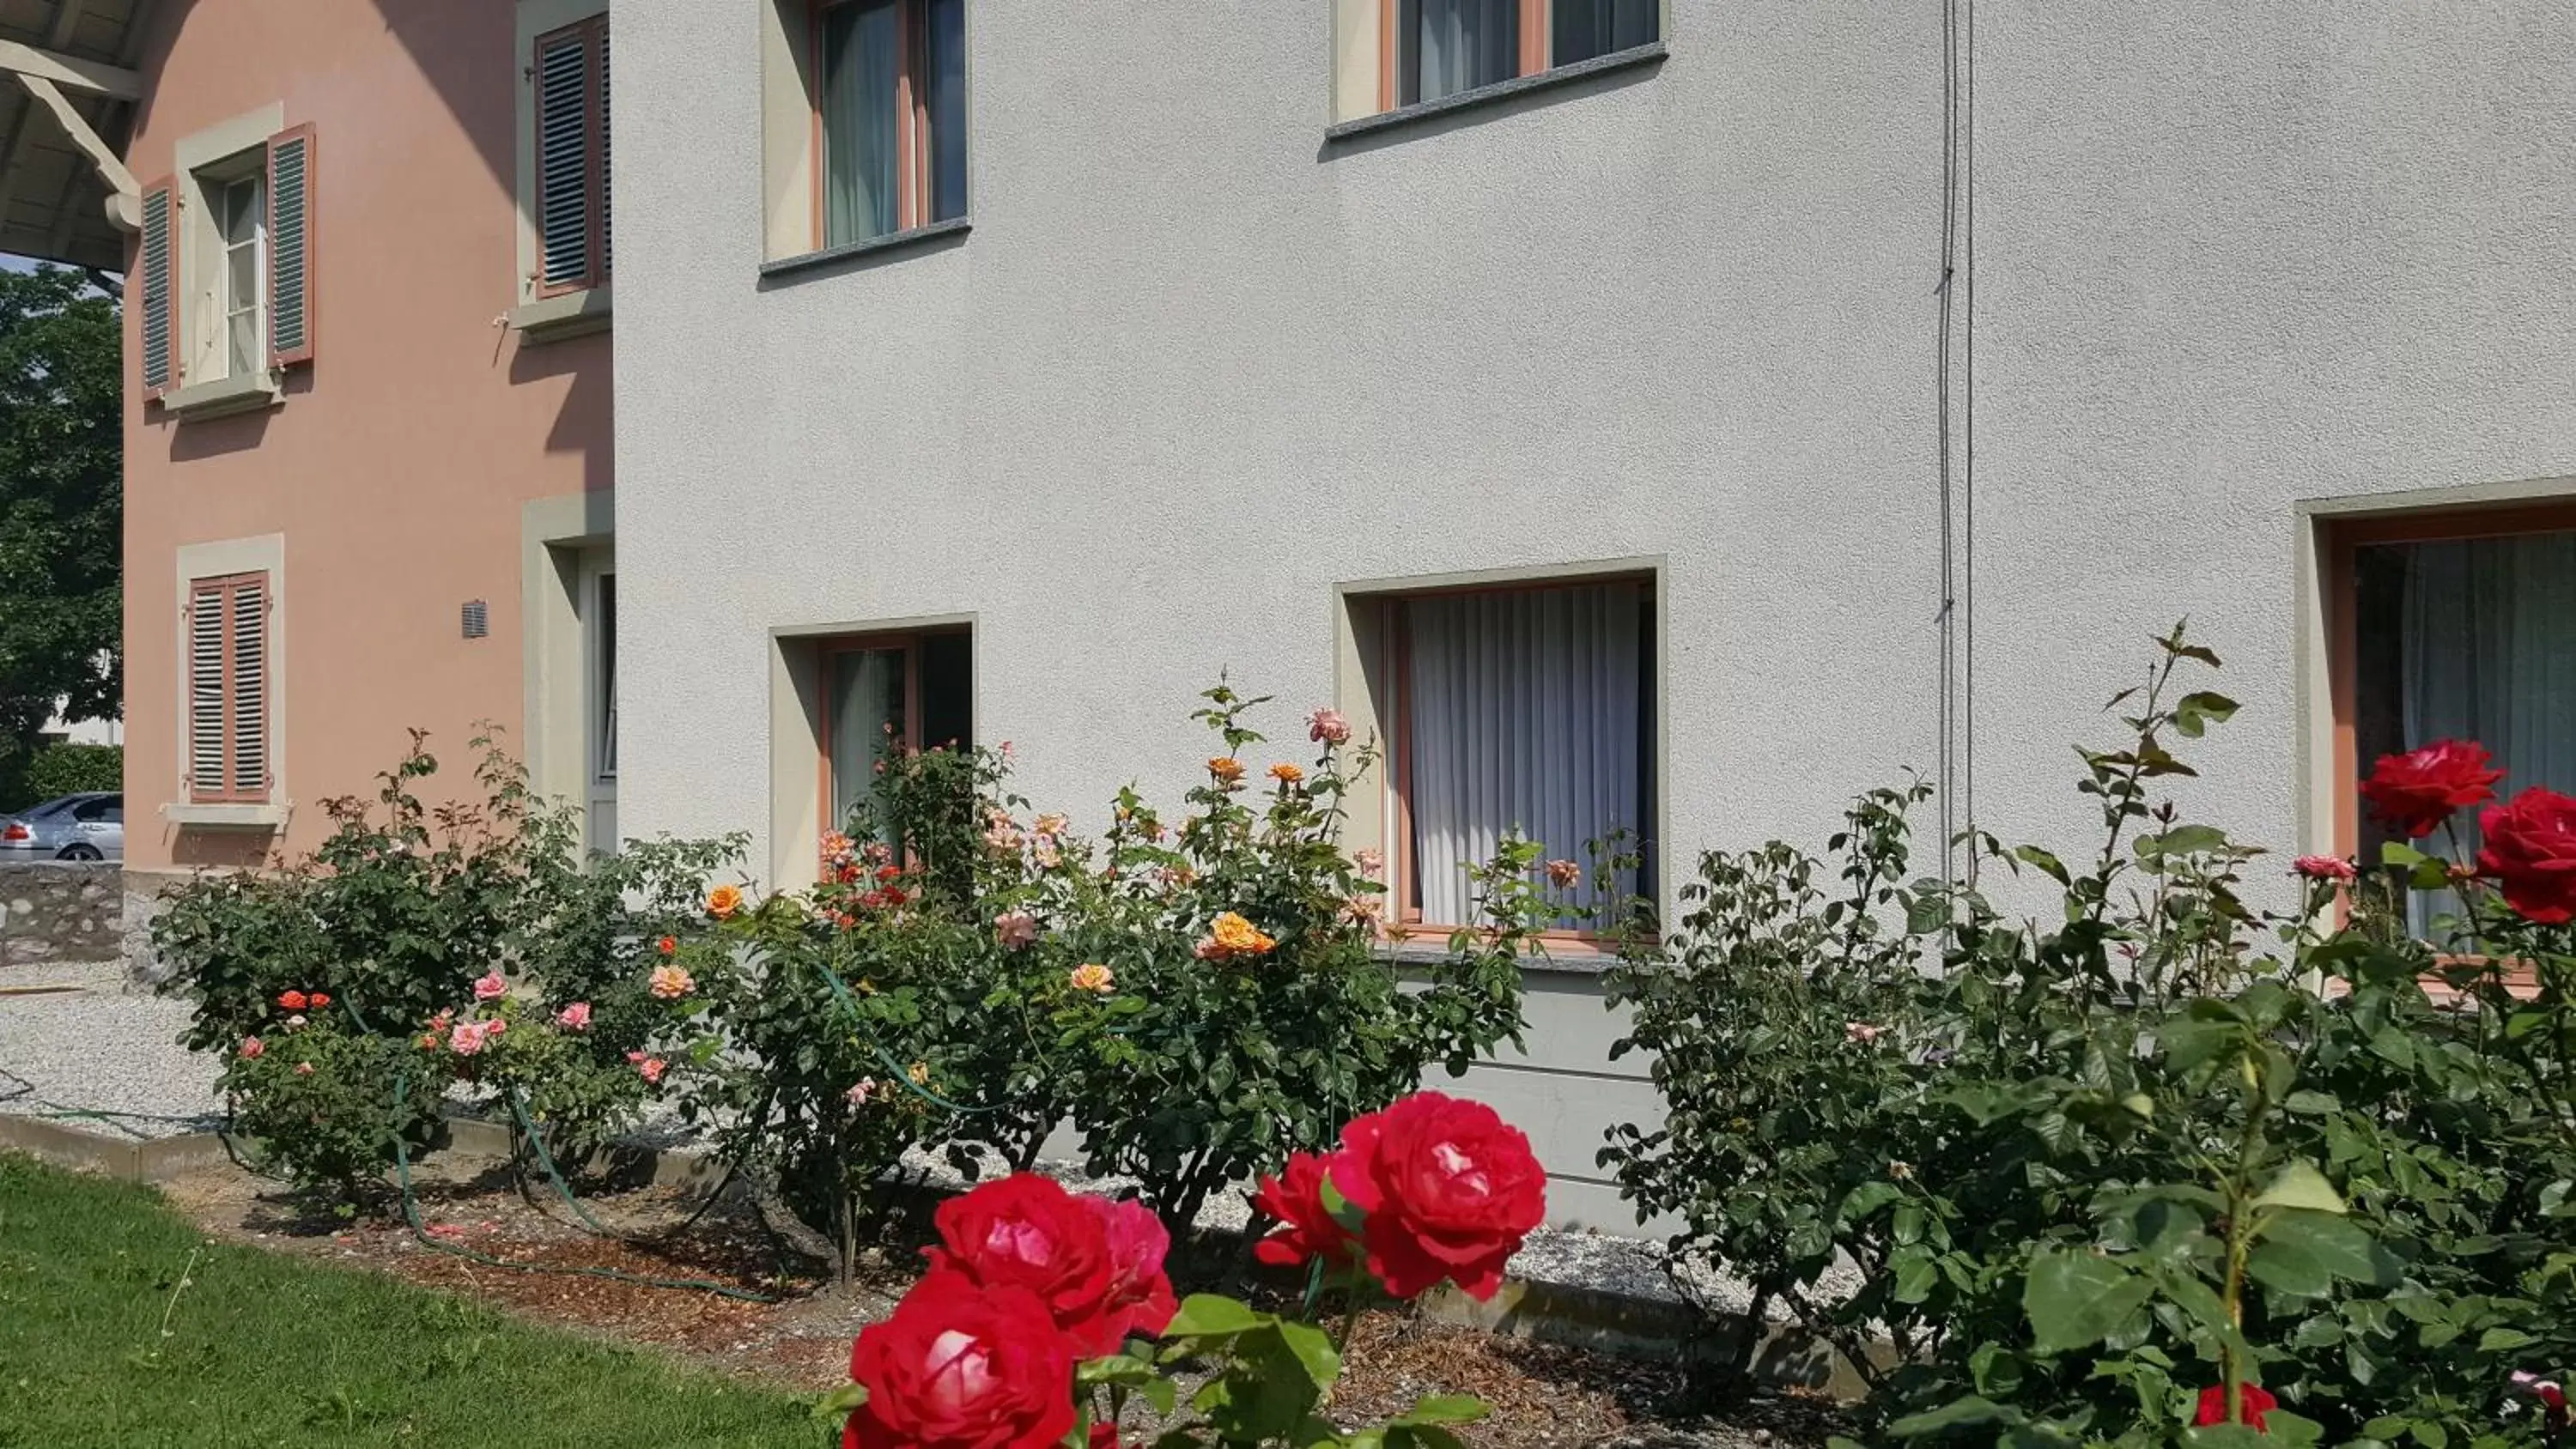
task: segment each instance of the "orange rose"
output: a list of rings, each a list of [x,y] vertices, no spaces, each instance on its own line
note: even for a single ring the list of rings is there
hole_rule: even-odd
[[[1211,774],[1221,785],[1231,788],[1241,781],[1245,768],[1240,761],[1229,757],[1213,757],[1208,762],[1208,768]]]
[[[1302,768],[1292,763],[1280,762],[1270,766],[1268,773],[1274,779],[1285,785],[1295,785],[1301,783],[1304,777]]]
[[[708,894],[706,904],[709,915],[721,920],[728,918],[741,909],[744,902],[743,892],[736,886],[729,884],[715,886]]]

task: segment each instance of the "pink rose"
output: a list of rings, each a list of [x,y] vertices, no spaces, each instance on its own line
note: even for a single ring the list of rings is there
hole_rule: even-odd
[[[648,1084],[658,1084],[666,1071],[667,1063],[661,1058],[638,1051],[630,1051],[626,1058],[636,1066],[639,1073]]]
[[[1858,1044],[1867,1044],[1875,1042],[1883,1033],[1885,1028],[1873,1024],[1855,1021],[1845,1023],[1846,1040]]]
[[[655,967],[648,975],[648,991],[654,998],[665,1000],[674,1000],[687,995],[694,989],[694,979],[685,969],[670,965]]]
[[[1375,848],[1362,848],[1354,853],[1353,859],[1360,873],[1367,878],[1375,879],[1380,877],[1385,867],[1385,859],[1382,851]]]
[[[485,1001],[496,999],[507,994],[508,986],[500,972],[496,969],[473,982],[473,993],[476,1000]]]
[[[591,1020],[591,1008],[588,1002],[577,1002],[564,1007],[555,1017],[556,1024],[568,1031],[579,1032],[587,1029]]]
[[[1158,1336],[1177,1311],[1177,1300],[1164,1266],[1171,1238],[1155,1214],[1141,1203],[1086,1196],[1079,1200],[1101,1223],[1107,1243],[1107,1289],[1100,1310],[1115,1341],[1138,1335]]]
[[[1042,834],[1034,838],[1032,857],[1036,865],[1043,870],[1053,870],[1061,864],[1061,855],[1054,836]]]
[[[1572,888],[1579,885],[1582,879],[1582,869],[1575,861],[1564,859],[1553,859],[1545,862],[1544,870],[1549,882],[1561,888]]]
[[[255,1036],[244,1038],[238,1050],[238,1054],[243,1060],[256,1059],[264,1053],[265,1049],[263,1042]]]
[[[2298,875],[2312,880],[2350,882],[2357,878],[2356,867],[2349,861],[2338,857],[2319,855],[2302,855],[2293,860],[2294,870]]]
[[[863,1107],[877,1094],[878,1084],[874,1079],[863,1079],[848,1089],[844,1098],[851,1107]]]
[[[311,1062],[301,1062],[295,1068],[295,1075],[306,1076],[312,1075],[315,1069]]]
[[[473,1022],[462,1022],[454,1025],[449,1041],[449,1048],[460,1056],[470,1056],[478,1053],[484,1046],[489,1031],[486,1025]]]
[[[997,939],[1006,948],[1018,949],[1032,944],[1038,937],[1038,924],[1034,916],[1024,911],[1010,911],[998,915],[994,921]]]
[[[289,1030],[299,1029],[307,1025],[307,1018],[301,1014],[295,1014],[286,1018],[283,1024]]]
[[[1315,742],[1335,746],[1346,744],[1351,735],[1351,729],[1343,715],[1336,710],[1328,708],[1319,708],[1310,715],[1310,739]]]

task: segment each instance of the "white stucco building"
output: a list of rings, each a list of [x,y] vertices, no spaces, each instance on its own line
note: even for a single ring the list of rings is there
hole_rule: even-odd
[[[2244,711],[2202,747],[2198,806],[2241,836],[2287,849],[2351,846],[2350,761],[2429,733],[2478,732],[2524,777],[2576,781],[2576,272],[2576,9],[2542,0],[1978,5],[1870,0],[1386,0],[1054,6],[961,0],[614,5],[621,826],[628,835],[755,830],[755,859],[793,883],[836,782],[832,726],[905,701],[913,733],[1015,742],[1026,793],[1096,829],[1121,782],[1175,799],[1207,750],[1186,710],[1221,668],[1275,705],[1273,738],[1319,703],[1396,739],[1411,768],[1372,793],[1353,844],[1385,844],[1425,920],[1456,897],[1445,853],[1494,821],[1629,816],[1653,838],[1666,898],[1700,848],[1821,837],[1850,793],[1915,767],[1946,783],[1952,820],[2079,849],[2092,830],[2066,742],[2100,738],[2102,700],[2144,664],[2147,637],[2188,614]],[[1530,1055],[1481,1067],[1467,1083],[1533,1132],[1557,1176],[1561,1217],[1627,1226],[1591,1159],[1603,1123],[1655,1114],[1582,960],[1534,968]]]

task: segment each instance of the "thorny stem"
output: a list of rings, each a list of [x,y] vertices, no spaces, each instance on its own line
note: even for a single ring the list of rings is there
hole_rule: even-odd
[[[2244,1367],[2235,1342],[2242,1335],[2244,1280],[2255,1231],[2251,1176],[2263,1142],[2264,1098],[2257,1065],[2251,1054],[2241,1060],[2247,1107],[2246,1122],[2239,1139],[2237,1163],[2226,1181],[2229,1208],[2225,1279],[2222,1300],[2234,1336],[2220,1345],[2222,1366],[2228,1424],[2241,1423]]]

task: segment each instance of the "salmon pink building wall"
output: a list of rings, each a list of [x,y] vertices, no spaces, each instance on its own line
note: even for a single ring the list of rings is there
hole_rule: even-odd
[[[492,720],[523,748],[522,514],[529,500],[605,491],[611,483],[610,339],[603,333],[534,345],[503,321],[519,298],[515,176],[523,67],[513,0],[200,0],[163,7],[144,55],[145,92],[128,163],[147,188],[170,173],[182,138],[275,103],[287,127],[313,126],[313,362],[287,372],[283,402],[249,413],[179,422],[144,397],[138,379],[140,306],[127,307],[126,517],[127,855],[131,870],[254,862],[274,846],[305,849],[326,831],[322,799],[372,791],[374,774],[401,756],[408,726],[428,729],[450,789],[462,778],[474,722]],[[174,824],[167,807],[183,800],[180,549],[265,535],[283,536],[274,644],[283,670],[271,702],[284,827]],[[486,601],[489,634],[462,638],[460,606]]]

